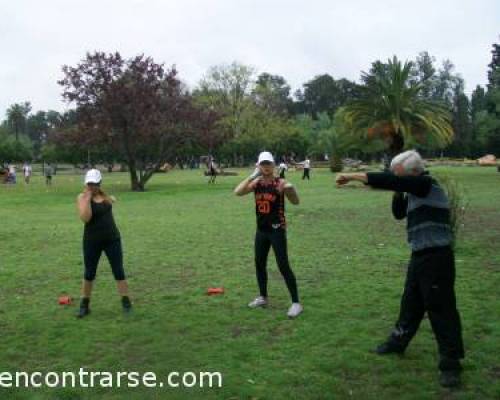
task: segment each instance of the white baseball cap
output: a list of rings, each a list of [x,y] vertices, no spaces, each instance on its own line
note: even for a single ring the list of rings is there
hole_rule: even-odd
[[[263,162],[270,162],[275,163],[273,156],[270,152],[264,151],[265,152],[261,152],[258,157],[258,161],[257,164],[261,164]]]
[[[86,173],[85,178],[85,184],[92,183],[96,184],[101,182],[102,180],[102,176],[99,170],[95,169],[91,169]]]

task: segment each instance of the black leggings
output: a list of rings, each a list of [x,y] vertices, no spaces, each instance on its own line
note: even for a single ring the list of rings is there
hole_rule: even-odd
[[[287,250],[287,244],[286,231],[283,229],[277,229],[268,232],[257,230],[255,238],[255,262],[257,279],[261,296],[267,297],[267,282],[268,278],[267,271],[267,259],[271,245],[274,251],[278,267],[284,279],[291,296],[293,302],[299,302],[298,291],[295,276],[289,265]]]
[[[409,264],[405,286],[401,302],[400,314],[394,330],[391,335],[391,340],[403,348],[405,348],[416,333],[426,311],[437,341],[441,360],[439,366],[441,370],[460,368],[458,360],[464,357],[464,348],[462,337],[461,320],[457,309],[454,289],[455,273],[454,257],[453,250],[449,247],[443,247],[413,253]]]
[[[309,181],[310,179],[310,169],[308,168],[304,168],[303,172],[303,176],[302,179],[304,180],[306,177]]]
[[[88,281],[92,281],[95,279],[99,260],[103,251],[106,255],[111,266],[114,277],[117,281],[126,280],[123,265],[123,257],[121,241],[120,239],[115,239],[110,241],[97,241],[83,240],[83,246],[84,264],[85,266],[84,279]]]

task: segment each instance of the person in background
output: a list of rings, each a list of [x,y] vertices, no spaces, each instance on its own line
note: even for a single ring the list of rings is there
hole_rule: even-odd
[[[285,179],[285,173],[288,169],[287,165],[284,160],[282,160],[278,168],[279,172],[279,176],[281,179]]]
[[[47,163],[46,167],[45,165],[44,173],[46,180],[46,184],[47,186],[51,186],[52,184],[52,177],[54,173],[54,170],[51,164],[52,163]]]
[[[298,164],[304,165],[303,166],[303,175],[302,180],[306,179],[310,180],[310,175],[311,163],[309,157],[306,156],[306,159],[302,162]]]
[[[17,180],[16,175],[16,169],[15,164],[10,163],[8,169],[8,182],[12,184],[16,184]]]
[[[32,175],[32,169],[31,165],[27,162],[25,162],[23,166],[23,172],[25,183],[28,184],[30,183],[30,179]]]
[[[209,184],[214,183],[215,183],[217,176],[217,168],[214,160],[213,157],[210,156],[208,162],[208,170],[210,178],[208,182]]]

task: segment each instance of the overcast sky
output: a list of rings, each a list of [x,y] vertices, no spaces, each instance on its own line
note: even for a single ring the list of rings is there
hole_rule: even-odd
[[[359,79],[361,70],[368,70],[371,62],[377,59],[385,60],[395,54],[402,59],[413,58],[421,51],[426,50],[440,62],[448,57],[466,81],[466,91],[469,95],[476,85],[487,83],[487,65],[491,60],[491,44],[500,40],[500,0],[378,0],[124,0],[0,0],[0,120],[5,117],[6,108],[14,102],[31,101],[34,110],[63,110],[68,107],[61,101],[61,89],[57,84],[63,64],[75,65],[90,51],[119,51],[125,58],[142,53],[168,65],[176,64],[182,80],[194,87],[210,66],[235,61],[253,66],[259,72],[268,72],[284,76],[294,90],[318,74],[328,73],[337,78]]]

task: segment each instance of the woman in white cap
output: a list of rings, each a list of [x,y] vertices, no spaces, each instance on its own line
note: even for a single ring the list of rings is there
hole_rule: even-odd
[[[285,211],[285,195],[292,204],[299,204],[299,198],[293,185],[280,178],[274,176],[275,163],[272,154],[268,152],[259,153],[257,167],[254,173],[240,183],[234,191],[237,196],[242,196],[254,192],[256,205],[257,225],[255,240],[255,258],[256,272],[260,295],[249,304],[250,308],[264,307],[268,305],[267,282],[268,278],[266,265],[270,247],[273,247],[279,269],[284,279],[291,296],[292,302],[287,315],[291,318],[295,318],[302,312],[303,308],[299,301],[298,293],[295,275],[289,265],[287,247]]]
[[[107,195],[101,188],[102,177],[100,171],[96,169],[91,169],[85,174],[85,190],[77,197],[77,205],[80,219],[84,222],[83,249],[85,271],[82,286],[82,297],[79,311],[77,315],[81,319],[90,313],[89,303],[98,264],[102,251],[106,254],[111,266],[113,274],[117,284],[118,291],[121,296],[124,311],[129,312],[132,307],[128,294],[128,286],[123,267],[123,257],[120,233],[115,223],[112,212],[112,203],[116,200],[112,197]]]

